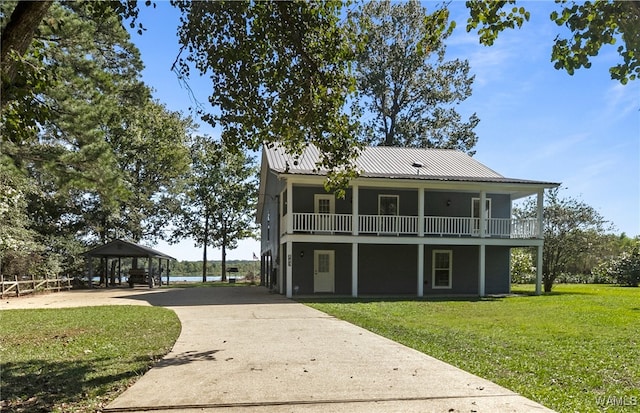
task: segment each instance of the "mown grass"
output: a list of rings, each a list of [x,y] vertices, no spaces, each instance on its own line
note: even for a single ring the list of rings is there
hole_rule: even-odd
[[[180,323],[174,312],[165,308],[134,306],[103,306],[61,309],[0,310],[0,357],[2,364],[0,375],[1,410],[39,412],[96,412],[129,386],[138,377],[145,373],[153,364],[170,350],[180,333]]]
[[[532,287],[515,287],[514,291],[525,295],[514,297],[478,299],[435,299],[413,300],[409,299],[333,300],[301,300],[308,305],[365,328],[497,383],[560,412],[595,412],[613,408],[631,411],[640,405],[640,289],[598,285],[557,285],[553,293],[532,297]],[[616,402],[625,402],[627,406],[612,406]]]

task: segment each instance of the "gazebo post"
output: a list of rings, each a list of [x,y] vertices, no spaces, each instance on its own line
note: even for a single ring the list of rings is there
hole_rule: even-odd
[[[92,256],[88,256],[88,270],[89,274],[88,279],[89,288],[93,288],[92,282],[93,276],[93,258]]]
[[[170,260],[168,259],[166,259],[167,263],[166,278],[166,285],[169,285],[170,275]]]
[[[152,258],[150,255],[147,257],[148,261],[148,282],[149,288],[153,288],[154,284],[154,282],[152,274]]]

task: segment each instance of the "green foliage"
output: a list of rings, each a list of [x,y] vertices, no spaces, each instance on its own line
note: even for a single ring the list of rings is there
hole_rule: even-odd
[[[533,296],[532,286],[511,288],[513,292],[528,294],[524,296],[496,299],[469,300],[465,299],[435,299],[413,300],[384,298],[365,300],[358,299],[306,300],[308,305],[355,324],[494,382],[559,412],[600,412],[603,408],[596,402],[601,396],[619,395],[640,398],[640,364],[631,361],[640,359],[639,333],[637,326],[640,290],[600,285],[561,285],[551,294]]]
[[[618,256],[602,263],[597,267],[596,272],[602,277],[606,277],[614,281],[619,284],[628,286],[637,287],[640,283],[640,240],[636,239],[635,244],[629,247]]]
[[[623,43],[616,48],[623,61],[610,69],[611,77],[625,84],[630,80],[636,79],[640,73],[640,6],[637,2],[629,1],[588,1],[581,4],[573,3],[569,6],[564,7],[560,13],[554,11],[550,17],[559,26],[566,26],[574,36],[568,39],[557,38],[552,51],[552,60],[556,69],[563,69],[572,75],[576,69],[591,67],[591,58],[597,55],[602,47],[606,45],[615,45],[620,39]]]
[[[558,187],[546,192],[543,216],[544,225],[543,274],[544,291],[549,292],[553,288],[553,284],[560,274],[568,272],[569,268],[587,256],[596,254],[598,249],[598,242],[609,228],[606,220],[592,207],[583,202],[571,197],[562,198]],[[530,200],[521,207],[513,209],[516,218],[532,218],[536,216],[536,205],[534,200]]]
[[[206,262],[206,246],[222,247],[222,276],[224,281],[226,274],[226,250],[236,248],[238,240],[256,236],[256,229],[253,216],[257,199],[257,169],[254,159],[239,151],[231,150],[224,144],[205,137],[196,137],[191,145],[191,170],[184,182],[184,187],[179,189],[175,196],[179,202],[176,223],[170,240],[176,242],[190,236],[199,247],[203,247],[204,251],[203,262]],[[206,277],[206,266],[203,265],[203,278]]]
[[[245,147],[256,151],[263,144],[282,143],[289,153],[299,155],[307,144],[311,143],[318,147],[322,155],[318,166],[330,171],[330,185],[345,183],[344,169],[350,169],[350,162],[357,153],[357,124],[344,110],[349,96],[355,92],[355,81],[350,71],[350,65],[359,41],[350,29],[349,18],[343,21],[342,0],[316,2],[294,1],[236,2],[232,1],[200,2],[172,0],[183,14],[178,33],[183,49],[175,69],[186,82],[193,70],[212,79],[212,88],[209,100],[213,110],[201,109],[203,120],[222,129],[222,137],[226,145],[241,150]]]
[[[180,323],[174,312],[163,308],[138,306],[104,306],[62,309],[4,310],[0,319],[0,347],[2,351],[2,372],[0,383],[2,390],[3,408],[12,411],[51,412],[94,412],[99,411],[149,369],[156,361],[169,352],[180,332]]]
[[[469,62],[459,60],[445,61],[445,42],[456,24],[448,21],[449,15],[447,8],[438,9],[430,13],[416,1],[393,3],[389,1],[373,1],[364,5],[359,13],[354,13],[360,37],[364,40],[364,47],[357,52],[355,69],[358,92],[356,113],[370,114],[363,130],[362,139],[369,144],[392,146],[451,148],[460,149],[471,154],[478,137],[473,130],[479,120],[474,114],[465,123],[455,109],[455,105],[470,96],[473,77],[469,75]]]
[[[13,83],[2,83],[8,93],[2,107],[2,161],[12,166],[27,188],[20,207],[36,250],[23,249],[5,256],[4,265],[23,275],[34,275],[34,268],[43,273],[63,271],[68,275],[76,275],[83,271],[84,261],[79,255],[91,243],[122,237],[138,241],[144,238],[153,240],[161,234],[161,230],[172,218],[167,204],[161,198],[189,168],[187,137],[193,127],[192,121],[176,112],[170,112],[160,103],[151,100],[151,90],[139,80],[143,65],[138,52],[120,22],[121,18],[135,17],[134,3],[127,6],[104,2],[66,2],[52,4],[37,30],[37,36],[22,58],[27,64]],[[9,14],[16,4],[2,2],[3,15]],[[39,81],[23,82],[30,75]]]
[[[525,21],[529,21],[531,14],[522,7],[519,8],[515,6],[516,0],[502,1],[491,1],[475,0],[473,1],[467,1],[466,5],[469,10],[470,16],[467,22],[466,30],[468,32],[481,26],[478,32],[480,39],[480,43],[489,46],[493,45],[500,32],[508,28],[512,29],[516,27],[520,28]],[[513,6],[508,12],[502,9]]]
[[[536,270],[531,249],[521,248],[512,248],[511,251],[510,267],[511,277],[511,282],[517,284],[526,284],[535,282],[536,276]]]
[[[603,47],[621,42],[617,49],[622,62],[610,68],[611,78],[619,81],[623,84],[640,76],[640,3],[633,1],[624,1],[602,0],[577,3],[573,1],[568,5],[566,0],[555,0],[562,5],[560,10],[551,12],[550,19],[560,26],[565,26],[572,34],[568,39],[557,35],[552,49],[551,58],[555,68],[564,70],[571,75],[579,68],[589,68],[593,57],[597,55]],[[479,27],[480,43],[491,46],[497,38],[499,33],[508,28],[521,27],[524,22],[529,20],[530,14],[524,7],[517,7],[514,0],[507,1],[473,0],[466,3],[471,15],[467,22],[467,32]],[[510,11],[504,11],[510,7]]]

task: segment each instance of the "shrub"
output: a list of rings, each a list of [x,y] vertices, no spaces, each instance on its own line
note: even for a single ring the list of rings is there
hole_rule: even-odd
[[[620,254],[619,256],[604,263],[598,266],[598,272],[605,273],[618,284],[636,287],[640,284],[640,246],[636,244],[633,248]]]

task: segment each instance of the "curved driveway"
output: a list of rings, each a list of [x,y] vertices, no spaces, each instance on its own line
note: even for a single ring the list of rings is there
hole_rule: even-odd
[[[551,410],[495,384],[392,341],[258,287],[224,288],[146,289],[140,288],[67,292],[1,301],[0,308],[62,307],[76,305],[130,304],[162,306],[174,309],[182,324],[182,331],[171,352],[106,408],[104,412],[291,412],[367,412],[547,412]]]

